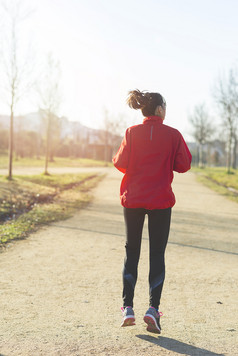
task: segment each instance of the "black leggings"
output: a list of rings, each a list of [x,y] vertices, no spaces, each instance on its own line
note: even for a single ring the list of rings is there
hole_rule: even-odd
[[[171,208],[165,209],[159,209],[149,210],[142,208],[124,208],[124,216],[126,228],[126,255],[124,263],[123,276],[123,306],[133,306],[134,291],[137,279],[137,271],[140,254],[142,233],[146,213],[148,216],[149,242],[150,246],[150,270],[149,274],[150,296],[149,304],[158,310],[165,276],[165,268],[164,255],[168,239],[171,216]]]

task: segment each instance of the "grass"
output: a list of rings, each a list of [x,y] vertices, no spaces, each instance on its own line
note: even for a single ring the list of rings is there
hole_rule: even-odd
[[[49,168],[52,167],[96,167],[109,166],[113,164],[109,162],[83,158],[65,158],[55,157],[53,162],[49,162]],[[31,158],[20,158],[18,159],[14,158],[13,161],[13,167],[42,167],[42,171],[44,168],[45,161],[44,157],[40,157],[39,159]],[[7,169],[8,167],[8,157],[6,154],[0,156],[0,169]]]
[[[61,174],[43,175],[45,174],[28,176],[18,175],[18,179],[25,182],[29,182],[40,185],[40,186],[44,186],[57,189],[58,190],[62,190],[67,189],[76,184],[84,180],[88,177],[88,174],[82,174]]]
[[[10,241],[18,239],[24,239],[32,232],[37,230],[41,226],[48,223],[69,218],[77,210],[86,206],[91,201],[92,197],[90,191],[103,177],[102,175],[88,174],[63,174],[59,175],[55,174],[50,176],[38,175],[40,176],[22,176],[14,177],[14,180],[9,182],[4,177],[0,177],[0,245],[2,246]]]
[[[197,174],[197,179],[204,184],[210,188],[232,200],[238,203],[238,170],[233,170],[229,175],[225,167],[210,167],[202,168],[192,167],[192,171]]]

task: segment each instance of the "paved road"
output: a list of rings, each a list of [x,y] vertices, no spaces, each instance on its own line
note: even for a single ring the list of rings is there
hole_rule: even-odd
[[[238,271],[237,264],[238,244],[238,205],[228,200],[198,183],[192,173],[175,176],[174,190],[177,198],[177,203],[173,210],[171,232],[166,254],[166,279],[160,308],[164,313],[162,320],[162,333],[160,337],[146,332],[143,320],[143,315],[148,305],[148,237],[146,225],[144,231],[138,281],[135,293],[136,326],[129,328],[120,328],[121,284],[121,273],[124,251],[124,229],[123,218],[118,196],[121,174],[113,169],[107,169],[107,176],[96,189],[94,202],[86,209],[77,213],[70,219],[52,224],[36,233],[26,240],[15,243],[0,255],[0,282],[1,286],[0,303],[2,307],[0,318],[0,353],[5,356],[24,355],[165,355],[228,355],[233,356],[238,355],[237,342],[237,314],[238,304],[237,299]]]

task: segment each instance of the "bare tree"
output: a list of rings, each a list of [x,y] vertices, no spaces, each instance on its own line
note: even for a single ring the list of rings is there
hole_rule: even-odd
[[[52,159],[52,155],[51,153],[53,148],[51,144],[53,136],[54,131],[59,124],[59,120],[57,114],[60,104],[61,99],[59,83],[60,79],[61,72],[59,62],[55,60],[51,54],[49,54],[47,59],[47,63],[41,83],[38,85],[38,89],[40,96],[40,107],[44,120],[46,124],[46,142],[45,165],[45,169],[44,174],[48,175],[48,166],[50,155]]]
[[[233,168],[236,168],[237,154],[238,128],[238,78],[236,69],[230,69],[230,70],[227,76],[219,77],[215,87],[214,94],[215,101],[217,102],[221,114],[223,127],[227,137],[227,172],[230,173],[231,171],[231,167],[233,164]],[[233,162],[231,161],[233,157]]]
[[[193,114],[189,116],[189,120],[193,128],[193,136],[195,139],[199,147],[199,161],[198,163],[199,167],[203,167],[203,147],[205,143],[207,143],[214,131],[214,129],[211,122],[209,118],[209,114],[205,104],[202,104],[195,106]]]
[[[28,91],[31,85],[29,73],[30,68],[26,56],[22,56],[22,52],[20,46],[20,27],[22,23],[30,14],[29,9],[26,9],[22,0],[8,1],[2,1],[1,8],[3,12],[5,23],[3,27],[4,37],[2,49],[1,57],[4,70],[3,73],[3,81],[2,81],[7,100],[10,110],[10,119],[9,142],[9,160],[8,179],[12,180],[12,167],[14,143],[14,117],[17,104]]]

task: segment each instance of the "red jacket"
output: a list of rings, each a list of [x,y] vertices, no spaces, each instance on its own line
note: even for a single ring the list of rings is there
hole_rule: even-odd
[[[163,124],[162,118],[158,116],[151,116],[144,119],[142,124],[130,127],[126,131],[124,138],[118,151],[113,160],[115,167],[124,174],[121,184],[120,193],[121,203],[124,207],[131,208],[162,209],[172,207],[175,203],[175,197],[172,190],[171,185],[173,178],[173,170],[182,173],[188,171],[190,168],[192,156],[182,136],[178,130]]]

